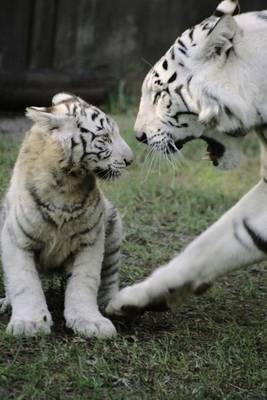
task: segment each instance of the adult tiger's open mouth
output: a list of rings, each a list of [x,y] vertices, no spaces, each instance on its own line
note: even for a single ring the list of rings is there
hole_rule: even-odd
[[[195,139],[197,139],[193,136],[188,136],[187,138],[173,142],[175,141],[171,140],[167,143],[166,152],[168,154],[176,153],[177,151],[181,150],[186,143]]]
[[[173,153],[173,151],[174,147],[177,151],[182,149],[185,144],[191,141],[196,139],[200,139],[204,140],[207,144],[207,151],[208,155],[214,166],[218,166],[219,164],[219,159],[224,156],[225,150],[225,146],[216,140],[206,136],[202,136],[198,138],[193,136],[190,136],[186,138],[181,140],[175,141],[175,146],[171,146],[172,151],[169,151]]]
[[[202,136],[201,139],[203,139],[207,144],[207,152],[210,159],[212,161],[213,165],[217,167],[219,164],[219,159],[224,156],[225,150],[225,146],[217,141],[211,138],[204,136]]]

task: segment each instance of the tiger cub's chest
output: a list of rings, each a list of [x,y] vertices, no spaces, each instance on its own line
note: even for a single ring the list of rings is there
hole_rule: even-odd
[[[102,204],[96,208],[98,209],[88,209],[78,217],[74,218],[66,218],[60,226],[47,225],[40,238],[43,244],[35,253],[36,261],[38,268],[42,270],[57,269],[63,267],[80,251],[84,248],[92,248],[97,245],[100,234],[104,227],[104,209]]]

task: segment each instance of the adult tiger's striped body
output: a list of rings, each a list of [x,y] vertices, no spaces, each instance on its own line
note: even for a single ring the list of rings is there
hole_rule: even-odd
[[[267,100],[267,11],[255,12],[233,16],[239,9],[238,0],[223,0],[213,15],[194,27],[184,32],[164,56],[155,65],[144,80],[140,105],[135,127],[138,140],[168,154],[175,152],[190,140],[201,138],[207,142],[211,160],[215,166],[224,169],[229,169],[237,165],[240,158],[240,143],[245,135],[255,129],[260,139],[262,150],[262,178],[258,185],[245,196],[219,220],[196,239],[178,256],[140,283],[124,289],[117,295],[108,307],[108,312],[123,314],[129,305],[131,312],[134,306],[137,310],[168,306],[174,303],[179,303],[188,293],[199,293],[207,289],[216,278],[231,270],[249,265],[266,258],[267,249]]]
[[[108,302],[118,289],[118,269],[121,238],[121,225],[120,218],[116,210],[104,196],[97,184],[96,176],[110,178],[119,176],[124,168],[132,161],[132,152],[120,136],[117,126],[113,121],[97,108],[89,105],[79,98],[68,94],[58,94],[53,99],[53,106],[48,108],[27,108],[27,114],[35,123],[27,135],[20,151],[3,207],[3,225],[1,241],[3,265],[7,298],[1,301],[3,307],[10,303],[12,307],[12,316],[7,330],[15,335],[22,334],[30,336],[40,332],[49,333],[52,322],[51,316],[48,310],[37,271],[44,272],[51,270],[66,273],[67,279],[64,313],[67,325],[76,332],[88,336],[110,336],[116,332],[112,323],[101,315],[97,303],[104,305]]]

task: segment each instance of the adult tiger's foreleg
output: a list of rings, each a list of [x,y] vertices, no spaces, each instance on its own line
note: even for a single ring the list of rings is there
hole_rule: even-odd
[[[158,268],[147,278],[141,282],[123,289],[118,294],[108,305],[107,310],[109,314],[123,315],[132,312],[171,307],[180,303],[190,293],[199,294],[209,287],[214,280],[228,272],[263,260],[267,254],[267,184],[262,180],[232,208],[188,246],[181,254],[172,260],[165,266]]]

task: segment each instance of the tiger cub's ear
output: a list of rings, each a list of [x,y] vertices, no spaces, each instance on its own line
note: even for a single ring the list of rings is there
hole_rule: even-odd
[[[26,108],[26,116],[41,127],[44,128],[51,129],[59,126],[59,121],[60,123],[58,116],[54,115],[52,111],[53,111],[53,107],[30,107]]]
[[[238,28],[235,19],[231,15],[226,15],[218,20],[214,28],[209,32],[205,43],[202,51],[201,58],[203,58],[208,62],[211,58],[215,59],[224,55],[228,53],[233,47],[233,40]]]
[[[55,105],[57,105],[62,102],[70,100],[76,99],[76,96],[73,95],[69,93],[62,92],[53,96],[52,100],[52,104]]]

